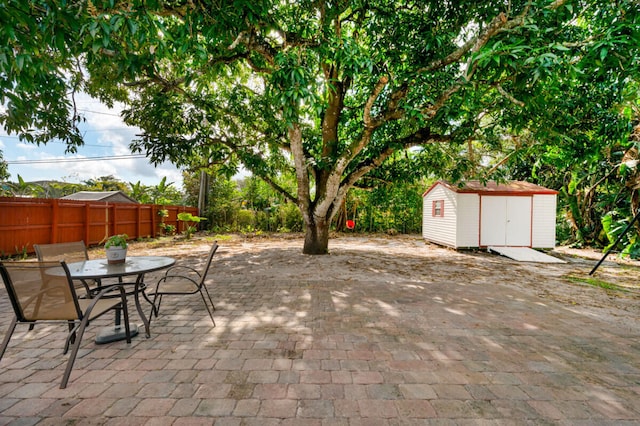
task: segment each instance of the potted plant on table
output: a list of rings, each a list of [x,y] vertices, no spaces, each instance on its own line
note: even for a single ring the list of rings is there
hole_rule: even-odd
[[[109,264],[115,264],[124,263],[126,259],[127,245],[128,234],[118,234],[107,238],[105,245],[106,256]]]

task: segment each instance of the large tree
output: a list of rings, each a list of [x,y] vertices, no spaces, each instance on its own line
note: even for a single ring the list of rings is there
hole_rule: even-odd
[[[571,110],[553,118],[549,113],[564,94],[552,91],[555,76],[594,72],[607,81],[619,80],[622,72],[637,64],[638,34],[638,6],[634,0],[462,0],[458,1],[372,0],[282,0],[212,1],[102,0],[85,2],[5,0],[0,16],[9,25],[0,30],[0,86],[4,91],[1,101],[9,106],[0,118],[5,126],[41,143],[48,137],[63,137],[72,146],[79,142],[73,103],[61,91],[82,89],[107,102],[124,101],[126,121],[144,130],[132,149],[147,153],[152,161],[170,160],[180,165],[224,164],[230,171],[241,164],[299,205],[306,227],[304,254],[327,253],[330,223],[339,211],[349,189],[404,150],[441,144],[469,147],[465,159],[474,159],[470,148],[479,143],[499,145],[506,135],[552,129],[554,121],[570,119]],[[298,182],[295,193],[279,186],[274,176],[285,171],[294,171]],[[24,133],[31,126],[39,127],[41,134]]]

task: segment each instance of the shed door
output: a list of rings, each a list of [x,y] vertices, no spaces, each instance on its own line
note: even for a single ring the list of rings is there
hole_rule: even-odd
[[[480,246],[531,246],[531,218],[532,198],[527,196],[481,196],[480,241]]]

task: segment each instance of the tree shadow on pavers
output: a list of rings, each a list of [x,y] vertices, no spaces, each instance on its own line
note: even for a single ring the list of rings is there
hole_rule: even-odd
[[[461,252],[427,244],[413,244],[408,251],[406,246],[398,246],[386,240],[381,244],[367,244],[366,238],[356,242],[347,238],[332,245],[331,254],[324,256],[302,255],[300,241],[261,241],[256,244],[222,244],[213,264],[209,281],[215,299],[216,287],[228,282],[246,283],[272,281],[319,281],[384,283],[391,287],[400,282],[413,283],[418,286],[436,283],[447,283],[456,286],[479,284],[491,287],[497,296],[511,288],[531,293],[543,301],[552,300],[562,303],[571,309],[603,309],[610,306],[620,314],[637,312],[636,294],[622,295],[614,300],[606,292],[578,285],[565,277],[577,272],[586,273],[571,264],[526,264],[484,252]],[[207,244],[198,253],[197,248],[178,260],[189,262],[196,266],[204,261]],[[406,291],[398,296],[401,300],[409,297]]]
[[[212,327],[198,297],[173,305],[168,315],[191,317],[196,335],[184,340],[170,329],[171,320],[159,318],[156,324],[166,323],[172,352],[211,351],[212,369],[223,376],[216,379],[231,383],[246,395],[264,383],[299,383],[301,375],[310,381],[332,382],[332,371],[340,371],[341,380],[353,381],[390,377],[397,382],[442,387],[442,393],[449,386],[485,386],[496,400],[511,401],[516,391],[529,401],[548,401],[551,393],[555,401],[579,401],[595,417],[604,415],[589,407],[602,405],[611,398],[617,398],[619,415],[629,419],[637,416],[627,391],[637,378],[638,354],[628,350],[628,344],[610,337],[626,333],[594,309],[551,298],[543,292],[561,286],[576,288],[562,278],[571,265],[547,265],[534,267],[484,253],[460,253],[456,251],[400,253],[382,249],[335,247],[327,256],[303,256],[298,247],[222,250],[212,268],[210,289],[216,304],[217,327]],[[585,354],[590,354],[589,368],[584,368]],[[381,392],[381,388],[368,388],[367,392]],[[546,389],[537,396],[535,389]]]
[[[621,335],[637,339],[638,333],[621,329],[600,310],[600,290],[577,286],[563,278],[575,265],[526,265],[485,252],[460,252],[413,241],[408,246],[391,241],[339,240],[332,242],[330,256],[309,256],[301,254],[302,241],[271,241],[222,243],[206,281],[217,309],[214,313],[217,324],[214,328],[199,296],[165,298],[159,318],[152,319],[150,340],[139,335],[128,349],[120,350],[119,357],[142,357],[147,381],[168,377],[169,385],[183,377],[223,398],[260,398],[260,387],[265,384],[342,383],[362,387],[363,397],[390,396],[411,399],[410,392],[423,391],[431,402],[446,398],[455,389],[473,400],[473,391],[481,387],[489,401],[500,401],[499,409],[507,411],[513,401],[568,401],[589,408],[615,399],[622,419],[636,415],[626,402],[637,378],[638,353],[614,338]],[[144,255],[169,255],[195,266],[204,261],[211,243],[199,242],[187,250],[149,251]],[[620,321],[637,315],[637,311],[621,310]],[[586,354],[590,354],[588,366],[579,364]],[[150,282],[161,275],[161,271],[145,278]],[[96,352],[88,352],[86,362],[96,358]],[[592,418],[601,418],[591,409]]]

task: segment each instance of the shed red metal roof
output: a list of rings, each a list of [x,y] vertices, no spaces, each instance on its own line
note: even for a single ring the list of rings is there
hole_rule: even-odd
[[[506,183],[498,183],[491,181],[484,183],[480,181],[470,181],[462,182],[459,186],[445,181],[437,181],[422,195],[425,196],[437,186],[442,185],[454,192],[459,193],[474,193],[488,195],[522,195],[549,194],[554,195],[559,193],[557,191],[550,189],[531,183],[523,181],[510,181]]]

